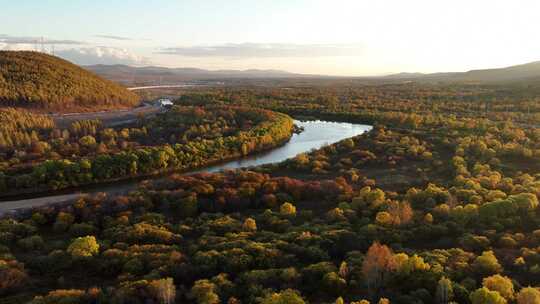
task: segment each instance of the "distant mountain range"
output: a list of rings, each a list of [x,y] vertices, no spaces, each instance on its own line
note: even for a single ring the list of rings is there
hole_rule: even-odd
[[[85,66],[83,67],[105,78],[128,86],[138,84],[175,84],[188,81],[198,81],[207,80],[214,81],[236,79],[279,79],[292,78],[315,79],[319,78],[334,79],[358,79],[387,81],[449,82],[494,83],[528,81],[540,81],[540,61],[503,68],[475,70],[464,72],[433,73],[429,74],[419,73],[401,73],[379,77],[337,77],[317,75],[298,74],[277,70],[260,70],[256,69],[246,70],[208,70],[193,68],[170,68],[150,66],[146,67],[135,67],[123,65],[99,65]]]
[[[220,80],[246,78],[281,78],[304,77],[308,75],[297,74],[278,70],[260,70],[256,69],[244,70],[215,70],[215,71],[193,68],[170,68],[150,66],[146,67],[135,67],[123,65],[94,65],[90,66],[84,66],[84,68],[110,80],[125,84],[171,84],[188,81],[207,80]]]
[[[497,83],[504,82],[535,81],[540,81],[540,61],[530,63],[502,68],[475,70],[464,72],[440,73],[422,74],[424,73],[402,73],[385,76],[384,79],[393,79],[417,81],[459,82]]]

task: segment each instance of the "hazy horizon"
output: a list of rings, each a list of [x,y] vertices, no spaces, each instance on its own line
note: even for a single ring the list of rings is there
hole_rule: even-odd
[[[377,76],[405,72],[412,73],[459,72],[477,69],[506,67],[540,60],[540,42],[532,38],[540,24],[536,14],[540,9],[540,3],[533,1],[458,1],[442,4],[429,1],[383,1],[376,3],[361,1],[259,1],[255,3],[242,0],[232,4],[218,1],[155,1],[151,3],[140,1],[108,2],[100,0],[92,2],[34,1],[4,3],[0,16],[4,22],[0,34],[0,49],[25,50],[45,50],[81,65],[102,64],[123,64],[135,66],[160,66],[174,68],[198,68],[212,70],[272,69],[296,73],[341,76]]]

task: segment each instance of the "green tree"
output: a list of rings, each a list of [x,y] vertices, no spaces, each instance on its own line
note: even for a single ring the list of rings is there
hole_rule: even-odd
[[[437,303],[444,304],[446,304],[452,299],[453,295],[452,281],[445,277],[442,277],[438,282],[436,292]]]
[[[334,272],[330,272],[326,274],[325,274],[323,278],[323,283],[327,289],[330,293],[335,293],[339,294],[346,288],[347,284],[346,280],[339,276],[338,273]]]
[[[59,212],[57,215],[56,220],[53,227],[55,231],[60,232],[66,231],[72,224],[75,220],[74,216],[69,213],[63,212]]]

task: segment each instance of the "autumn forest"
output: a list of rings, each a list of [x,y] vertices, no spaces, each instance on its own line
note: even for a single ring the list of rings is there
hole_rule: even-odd
[[[349,304],[422,303],[521,304],[540,303],[540,90],[536,85],[416,82],[368,82],[357,80],[297,80],[283,81],[239,81],[223,86],[206,86],[140,93],[141,100],[167,93],[175,105],[152,116],[143,116],[127,124],[112,126],[96,118],[62,125],[39,107],[1,107],[0,112],[0,197],[14,197],[138,179],[136,188],[122,194],[94,193],[71,200],[2,214],[0,221],[0,303],[115,303],[281,304],[324,303]],[[275,149],[303,130],[294,126],[293,119],[344,122],[374,126],[369,132],[299,154],[285,161],[255,167],[215,172],[185,173],[190,170]]]

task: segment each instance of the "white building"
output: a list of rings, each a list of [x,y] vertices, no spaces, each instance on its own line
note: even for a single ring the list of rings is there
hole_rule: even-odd
[[[162,107],[166,107],[173,106],[174,105],[172,101],[169,99],[160,99],[155,102],[155,104],[158,106]]]

